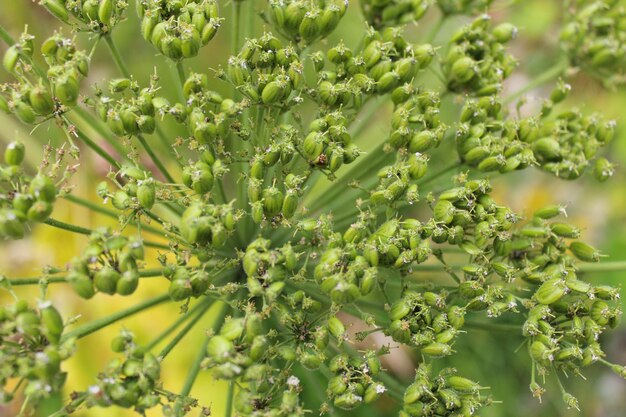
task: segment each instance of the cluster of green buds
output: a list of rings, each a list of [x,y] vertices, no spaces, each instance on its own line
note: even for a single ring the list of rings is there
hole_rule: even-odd
[[[192,298],[197,298],[205,294],[208,289],[212,279],[209,273],[201,269],[193,269],[182,266],[178,266],[168,265],[163,272],[164,276],[170,280],[168,294],[173,301],[183,301]]]
[[[69,265],[68,280],[78,295],[84,298],[88,299],[94,296],[96,291],[107,294],[130,295],[135,291],[139,283],[140,276],[138,263],[144,259],[144,246],[140,239],[133,237],[127,237],[111,233],[107,228],[95,230],[89,237],[89,241],[81,256],[73,259]]]
[[[391,323],[386,331],[395,341],[417,347],[423,355],[436,358],[450,355],[453,351],[451,345],[463,327],[466,313],[465,308],[455,305],[448,306],[446,302],[448,295],[445,290],[439,293],[429,291],[421,292],[406,289],[403,293],[401,298],[392,305],[389,314]]]
[[[488,9],[494,0],[436,0],[438,6],[442,12],[446,15],[464,14],[469,15],[474,15]]]
[[[478,383],[457,375],[457,371],[452,368],[443,368],[436,377],[432,375],[432,370],[430,365],[421,364],[417,370],[415,380],[405,391],[403,401],[404,405],[399,417],[462,416],[474,416],[478,409],[491,403],[491,399],[480,394],[481,387]]]
[[[491,95],[495,94],[501,90],[503,81],[513,72],[517,64],[513,56],[507,53],[505,45],[517,35],[517,29],[509,23],[503,23],[491,28],[491,18],[487,15],[481,15],[470,24],[461,28],[451,37],[450,46],[442,64],[442,68],[446,77],[448,90],[456,92],[467,92],[480,96]]]
[[[151,209],[157,200],[157,181],[152,178],[150,173],[132,165],[123,165],[119,171],[119,175],[120,181],[115,180],[118,190],[112,193],[108,189],[107,182],[103,182],[98,185],[97,190],[98,195],[106,201],[110,200],[113,206],[117,209],[121,211],[133,210],[133,212],[146,211]]]
[[[624,68],[626,64],[626,33],[624,29],[626,25],[626,12],[619,1],[611,0],[585,1],[578,0],[570,2],[567,17],[568,23],[562,28],[560,36],[561,44],[573,65],[579,67],[608,84],[624,83]]]
[[[387,390],[384,384],[377,382],[374,378],[381,370],[381,364],[376,352],[372,351],[366,351],[363,356],[349,356],[346,354],[340,354],[330,359],[328,367],[333,376],[329,379],[327,391],[329,398],[335,407],[348,410],[353,409],[362,404],[367,404],[372,403],[379,399]]]
[[[27,222],[43,222],[49,217],[53,210],[53,205],[59,191],[53,179],[45,173],[39,172],[33,178],[25,174],[22,164],[25,156],[25,145],[18,141],[9,143],[4,152],[4,161],[7,165],[0,165],[0,239],[19,239],[24,238]]]
[[[269,383],[251,384],[247,387],[240,390],[236,395],[234,399],[234,407],[237,412],[237,415],[255,417],[288,417],[302,415],[306,412],[300,401],[299,393],[301,389],[299,379],[293,375],[286,378],[281,378],[277,377],[273,378],[274,385]]]
[[[42,0],[41,4],[53,15],[65,23],[71,23],[71,15],[87,27],[91,31],[102,34],[106,34],[111,31],[114,26],[124,19],[124,15],[128,5],[127,0]]]
[[[290,244],[277,249],[272,249],[270,240],[259,238],[249,244],[243,256],[242,261],[243,269],[247,277],[247,285],[249,294],[255,297],[262,296],[271,301],[276,299],[281,293],[285,287],[288,276],[297,268],[298,262],[298,256]]]
[[[301,42],[309,44],[320,38],[324,38],[330,34],[337,26],[347,10],[348,4],[348,0],[269,0],[270,10],[266,13],[278,32],[279,32],[289,39],[293,39],[297,42]]]
[[[396,26],[417,21],[423,17],[429,9],[433,2],[432,0],[366,0],[361,3],[361,7],[368,23],[373,27]]]
[[[366,258],[358,253],[354,244],[349,243],[341,247],[335,247],[341,241],[329,243],[329,248],[320,255],[319,261],[314,270],[314,277],[318,283],[321,290],[330,296],[331,300],[339,305],[348,304],[372,292],[378,281],[378,270],[370,265]]]
[[[363,255],[372,266],[384,266],[402,269],[409,269],[413,263],[424,263],[431,254],[430,244],[427,239],[432,228],[424,227],[417,219],[393,219],[384,223],[363,241]],[[358,224],[353,224],[346,233],[358,227]]]
[[[313,120],[309,126],[309,132],[302,142],[302,153],[311,166],[323,169],[327,169],[332,173],[336,172],[344,163],[349,164],[355,161],[360,154],[358,147],[351,142],[351,136],[347,128],[348,120],[341,112],[336,111],[327,114]]]
[[[586,116],[577,111],[567,110],[549,118],[552,106],[562,100],[567,90],[566,84],[561,83],[545,103],[541,116],[533,116],[514,121],[503,119],[503,106],[501,101],[494,97],[485,97],[468,101],[461,112],[460,121],[456,131],[457,149],[462,161],[484,172],[498,171],[504,173],[536,165],[558,177],[566,179],[577,179],[592,162],[601,148],[610,142],[614,134],[615,125],[614,121],[603,121],[599,115],[594,114]],[[597,158],[594,167],[594,173],[597,179],[603,181],[612,175],[613,169],[611,164],[603,158]]]
[[[199,200],[194,200],[185,210],[182,215],[180,223],[180,232],[183,238],[189,243],[198,248],[198,255],[200,260],[203,261],[205,257],[210,257],[210,253],[205,250],[207,247],[218,248],[224,245],[241,215],[229,204],[221,205],[206,203]]]
[[[185,104],[177,103],[173,106],[160,106],[159,112],[163,114],[171,114],[177,121],[185,122],[196,140],[202,145],[209,145],[215,147],[218,139],[227,135],[230,129],[236,128],[233,122],[237,115],[241,113],[244,107],[242,103],[238,103],[230,99],[224,99],[216,92],[208,89],[208,79],[205,74],[191,73],[183,85],[183,90],[186,100]],[[248,134],[245,130],[240,128],[237,132],[242,138],[247,139]]]
[[[420,69],[427,68],[435,54],[434,48],[429,44],[411,44],[403,37],[401,28],[390,27],[378,32],[370,27],[366,34],[362,51],[358,54],[354,54],[352,50],[341,43],[327,52],[327,59],[335,65],[334,71],[323,71],[325,63],[323,56],[318,53],[312,54],[312,59],[315,65],[319,82],[316,94],[317,100],[320,104],[333,107],[341,107],[352,106],[358,110],[367,98],[376,95],[383,95],[391,92],[398,88],[412,88],[407,85],[412,83]]]
[[[173,60],[178,60],[195,57],[199,52],[200,48],[208,43],[216,34],[221,22],[218,12],[218,5],[216,0],[192,0],[188,1],[176,0],[137,0],[136,5],[138,14],[141,19],[141,35],[164,55]]]
[[[133,334],[125,330],[111,341],[111,347],[114,352],[123,353],[125,358],[116,358],[107,365],[103,372],[99,374],[97,383],[89,387],[86,392],[73,394],[89,407],[99,406],[104,407],[109,407],[113,405],[124,408],[132,408],[141,414],[148,409],[153,408],[161,403],[161,395],[159,391],[160,383],[160,362],[154,355],[135,343]],[[70,409],[69,412],[75,411]]]
[[[154,76],[150,87],[141,88],[136,81],[126,78],[111,79],[108,84],[109,95],[101,90],[96,90],[95,97],[95,103],[92,103],[101,119],[106,122],[113,133],[120,136],[130,136],[142,134],[150,134],[154,132],[156,127],[156,117],[162,114],[156,112],[166,113],[169,109],[169,103],[163,98],[156,96],[158,89]],[[119,98],[114,96],[119,94]]]
[[[71,107],[77,104],[80,80],[88,74],[89,56],[83,51],[77,50],[74,41],[63,37],[58,33],[44,41],[41,48],[41,52],[49,67],[47,74],[47,79],[42,76],[34,76],[32,57],[34,50],[33,37],[25,32],[20,38],[19,42],[8,48],[4,55],[3,62],[5,69],[17,77],[17,82],[0,86],[0,109],[8,113],[14,113],[24,124],[32,124],[50,117],[56,113],[60,105]],[[36,81],[31,81],[31,77],[35,77]]]
[[[7,402],[13,400],[13,392],[6,387],[11,380],[21,379],[26,383],[24,392],[36,401],[46,398],[61,388],[65,382],[66,374],[61,369],[61,363],[69,358],[74,350],[75,339],[61,339],[65,325],[60,314],[49,301],[40,302],[35,309],[24,300],[18,300],[12,305],[5,305],[0,308],[0,356],[2,360],[0,367],[0,402]]]
[[[286,46],[276,37],[269,32],[258,38],[247,40],[238,55],[229,57],[227,69],[222,76],[235,86],[238,90],[254,103],[261,103],[268,106],[294,106],[303,100],[299,97],[304,82],[303,65],[295,48],[290,44]]]
[[[272,368],[264,364],[270,356],[270,340],[263,330],[263,320],[258,313],[250,312],[244,317],[231,318],[225,321],[218,333],[210,338],[207,345],[207,357],[202,365],[212,370],[214,375],[221,379],[231,379],[240,378],[245,382],[260,382],[264,380],[263,376],[269,376]],[[272,385],[266,379],[265,384],[270,386]]]

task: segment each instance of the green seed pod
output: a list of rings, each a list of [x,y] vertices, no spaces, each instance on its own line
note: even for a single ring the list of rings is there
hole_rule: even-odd
[[[346,330],[343,324],[335,315],[329,318],[327,323],[328,329],[333,336],[341,343],[344,339],[346,334]]]
[[[373,383],[368,386],[365,391],[363,398],[364,403],[369,404],[377,401],[386,390],[385,386],[379,383]]]
[[[126,270],[121,276],[119,280],[116,285],[116,292],[121,295],[129,295],[134,293],[139,283],[139,272],[132,270]]]
[[[518,32],[517,28],[513,25],[509,23],[502,23],[495,27],[492,31],[492,33],[497,41],[501,43],[506,43],[516,38]]]
[[[142,208],[149,210],[153,207],[156,197],[156,193],[154,183],[144,181],[137,189],[137,197],[138,201]]]
[[[96,289],[99,291],[110,295],[115,294],[116,290],[117,283],[120,278],[120,274],[116,270],[109,266],[104,266],[98,271],[94,274],[94,278],[93,282]]]
[[[556,235],[560,237],[569,238],[578,238],[580,235],[580,230],[574,226],[570,224],[564,223],[552,223],[550,226],[552,232]]]
[[[272,81],[265,86],[262,91],[261,98],[264,104],[271,104],[275,103],[281,99],[284,93],[284,88],[282,88],[280,82]]]
[[[584,262],[598,262],[600,259],[600,252],[591,246],[583,242],[572,242],[569,246],[570,251],[580,260]]]
[[[28,210],[26,214],[28,219],[32,221],[41,222],[45,221],[49,217],[53,210],[53,206],[50,202],[44,201],[39,200],[34,202]]]
[[[567,292],[567,288],[564,281],[560,278],[552,278],[541,285],[536,291],[534,295],[535,299],[540,303],[546,305],[552,304],[560,300]]]
[[[80,272],[72,271],[68,274],[68,281],[76,293],[81,297],[85,299],[91,299],[95,294],[93,284],[89,276]]]
[[[593,169],[594,176],[598,181],[603,182],[607,180],[613,176],[615,172],[614,165],[605,158],[598,158],[595,162],[594,167],[594,171]]]
[[[561,151],[559,143],[554,139],[549,137],[545,137],[537,140],[532,144],[533,152],[543,160],[551,161],[560,159],[561,155]]]
[[[472,58],[468,57],[464,57],[457,60],[452,64],[451,69],[451,75],[453,79],[461,83],[466,83],[470,81],[476,74],[476,62]]]
[[[451,354],[452,350],[450,346],[446,344],[442,343],[435,342],[427,345],[421,349],[421,352],[426,355],[437,358],[447,356]]]
[[[24,159],[25,155],[25,147],[23,143],[15,141],[8,144],[5,150],[4,155],[4,159],[6,164],[14,166],[19,166]]]
[[[551,205],[542,208],[538,210],[534,214],[534,216],[541,219],[550,219],[563,214],[564,215],[566,214],[565,207],[558,205]]]
[[[190,280],[186,279],[174,279],[170,284],[168,291],[170,298],[174,301],[182,301],[187,299],[192,296],[193,289]]]
[[[65,23],[69,23],[69,15],[67,10],[61,0],[43,0],[42,4],[52,15],[56,17],[60,20]]]
[[[57,191],[55,186],[52,180],[47,176],[39,174],[31,181],[29,188],[29,192],[34,195],[38,199],[47,202],[54,202],[56,195]]]
[[[411,139],[409,146],[409,152],[413,153],[417,152],[422,153],[430,149],[437,144],[437,140],[436,135],[431,131],[421,131],[414,135]]]
[[[209,357],[218,363],[222,363],[228,359],[234,352],[234,348],[233,343],[224,337],[219,335],[211,337],[207,345],[207,353]]]
[[[438,221],[446,224],[450,224],[453,220],[456,209],[453,204],[449,201],[440,199],[434,207],[433,209],[434,219]]]
[[[15,114],[22,123],[27,124],[33,124],[36,120],[36,114],[33,108],[29,105],[21,101],[16,103],[14,108]]]
[[[109,26],[111,25],[111,20],[113,15],[114,7],[113,0],[100,0],[98,11],[98,18],[104,25]]]
[[[240,338],[243,334],[245,327],[244,318],[232,318],[229,320],[224,322],[220,331],[220,335],[230,341],[234,341]]]
[[[18,314],[15,319],[15,324],[17,328],[18,332],[25,334],[32,337],[38,337],[40,334],[40,319],[34,312],[30,310],[26,310]]]
[[[282,208],[282,212],[283,216],[287,219],[291,218],[295,213],[298,207],[299,198],[298,197],[297,191],[289,189],[286,193],[283,201]]]
[[[306,369],[311,371],[316,370],[320,367],[324,356],[320,353],[310,352],[306,351],[308,352],[304,352],[300,358],[300,362]]]
[[[273,216],[277,215],[281,211],[283,204],[283,194],[278,188],[274,187],[270,187],[263,190],[262,194],[263,202],[263,206],[265,213],[269,216]]]
[[[79,85],[78,80],[72,74],[67,74],[60,77],[54,81],[54,93],[61,103],[68,106],[72,107],[76,105],[79,94]]]
[[[46,305],[40,309],[43,334],[50,341],[54,343],[58,343],[64,327],[63,320],[60,314],[57,309],[47,302]]]
[[[32,89],[29,94],[29,101],[33,109],[40,115],[47,115],[51,114],[54,110],[54,103],[51,96],[47,90],[47,89],[41,86],[39,86]]]

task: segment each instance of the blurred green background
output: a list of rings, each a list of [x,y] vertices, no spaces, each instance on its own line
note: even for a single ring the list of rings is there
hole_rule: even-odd
[[[574,93],[562,106],[577,106],[585,113],[599,112],[618,121],[618,134],[607,150],[607,155],[617,166],[616,176],[604,184],[587,177],[574,183],[561,180],[535,170],[528,170],[493,179],[495,198],[521,213],[528,213],[544,204],[567,204],[569,221],[584,229],[584,238],[614,260],[626,260],[626,134],[623,117],[626,100],[625,91],[605,91],[599,82],[580,73],[569,78]],[[547,384],[548,392],[541,404],[532,398],[528,389],[530,364],[525,349],[518,350],[522,336],[474,330],[455,345],[456,352],[465,352],[450,361],[467,376],[491,388],[496,404],[482,412],[482,416],[521,416],[532,415],[546,417],[581,415],[592,417],[626,416],[626,382],[600,366],[591,367],[585,375],[587,381],[573,376],[566,381],[567,388],[580,400],[581,412],[567,410],[553,381]],[[516,91],[559,59],[558,32],[565,2],[549,0],[504,1],[496,1],[491,14],[495,21],[510,21],[520,28],[520,37],[510,45],[520,64],[518,71],[508,80],[505,92]],[[73,234],[39,225],[29,237],[21,241],[0,244],[0,273],[12,277],[37,275],[43,265],[63,266],[81,247],[86,239]],[[77,353],[66,367],[70,374],[69,389],[84,389],[111,357],[108,341],[123,327],[131,328],[141,340],[147,341],[174,319],[177,306],[167,306],[148,311],[82,340]],[[134,77],[144,86],[155,72],[159,75],[164,95],[176,100],[176,69],[144,41],[139,32],[139,23],[131,0],[127,19],[115,30],[114,37]],[[164,280],[151,280],[132,296],[123,298],[99,296],[87,303],[60,287],[51,287],[51,297],[66,316],[80,315],[80,322],[99,317],[165,290]],[[0,0],[0,22],[16,38],[28,25],[28,31],[37,37],[37,44],[60,28],[60,24],[40,6],[29,0]],[[0,147],[17,138],[27,143],[29,164],[36,167],[41,157],[37,150],[45,143],[59,144],[63,139],[60,130],[50,122],[32,132],[13,118],[0,113]],[[213,80],[212,88],[227,95],[231,87],[213,77],[215,69],[224,64],[230,52],[231,38],[226,24],[196,58],[186,61],[187,68],[208,73]],[[196,331],[186,337],[164,364],[163,380],[170,391],[179,391],[202,338],[202,331]],[[95,186],[106,173],[106,164],[87,149],[82,152],[80,174],[73,178],[76,194],[95,200]],[[325,48],[342,39],[349,46],[356,46],[365,28],[360,15],[358,1],[353,0],[340,26],[320,47]],[[225,385],[203,372],[192,392],[218,416],[223,414]],[[90,86],[120,76],[103,42],[94,55],[89,76],[83,83],[83,92],[90,92]],[[110,219],[62,201],[55,207],[54,218],[90,228],[112,223]],[[392,109],[388,106],[374,116],[364,137],[357,142],[365,151],[387,136],[388,125],[385,120]],[[626,364],[626,326],[622,326],[608,333],[604,341],[609,361]],[[439,16],[432,10],[417,26],[409,26],[408,31],[416,43],[434,24]],[[433,43],[443,45],[454,30],[470,19],[466,17],[453,17],[446,22]],[[522,112],[535,111],[541,106],[541,98],[550,94],[551,83],[531,92]],[[620,272],[588,275],[593,282],[620,285],[624,275]],[[445,120],[453,122],[461,103],[460,98],[446,98],[443,103]],[[431,168],[452,158],[453,144],[445,144],[434,154]],[[410,359],[402,351],[395,351],[386,366],[393,371]],[[124,411],[93,409],[76,414],[82,416],[124,416]],[[90,49],[95,41],[83,33],[76,33],[76,39],[83,48]],[[165,124],[164,128],[171,138],[184,134],[179,125]],[[230,1],[220,1],[223,18],[229,19]],[[0,416],[14,417],[17,410],[0,406]],[[79,126],[98,142],[103,142],[89,126]],[[266,1],[249,0],[260,10],[266,6]],[[257,19],[256,34],[265,28],[261,20]],[[0,71],[0,83],[8,80],[7,74]],[[58,406],[60,399],[54,398],[50,410]],[[65,25],[62,32],[69,36],[70,28]],[[37,297],[32,288],[27,297]],[[428,85],[429,75],[425,72],[424,83]],[[7,46],[0,43],[0,54]],[[161,415],[159,409],[150,415]],[[323,392],[325,387],[312,388]]]

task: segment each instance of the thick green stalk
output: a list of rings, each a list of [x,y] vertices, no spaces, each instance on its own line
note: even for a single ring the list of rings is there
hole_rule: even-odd
[[[99,319],[93,321],[77,328],[72,331],[65,334],[62,338],[62,340],[67,340],[71,338],[75,338],[79,339],[108,326],[120,320],[124,319],[149,308],[170,300],[169,294],[164,294],[159,296],[158,296],[137,304],[129,308]]]
[[[227,399],[225,414],[225,417],[231,417],[233,408],[233,404],[235,388],[235,382],[231,381],[228,386]]]
[[[159,170],[167,180],[167,181],[171,183],[175,183],[174,178],[170,174],[167,169],[158,156],[152,149],[143,136],[139,134],[136,136],[138,140],[142,146],[146,151]]]
[[[14,39],[7,30],[0,24],[0,39],[1,39],[9,46],[11,46],[16,43]]]
[[[131,78],[131,75],[121,55],[114,42],[110,33],[103,36],[105,40],[117,67],[124,77]]]
[[[94,231],[90,229],[66,223],[52,218],[49,218],[44,221],[45,224],[61,229],[75,233],[86,235],[91,235]],[[143,241],[144,246],[167,250],[170,249],[168,245],[147,241]]]
[[[7,280],[11,286],[19,286],[36,285],[41,282],[43,277],[25,277],[23,278],[13,278]],[[139,272],[140,277],[155,277],[162,276],[162,269],[147,269]],[[53,277],[45,277],[45,282],[49,284],[52,283],[64,283],[68,282],[67,276],[55,276]]]

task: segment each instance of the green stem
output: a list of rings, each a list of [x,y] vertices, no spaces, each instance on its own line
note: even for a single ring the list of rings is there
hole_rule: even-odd
[[[63,336],[61,340],[67,340],[71,338],[75,338],[79,339],[110,325],[118,321],[128,317],[169,300],[171,299],[167,293],[162,295],[158,296],[137,304],[127,309],[123,310],[81,326]]]
[[[94,130],[100,135],[113,147],[120,157],[123,157],[127,159],[127,152],[117,138],[112,137],[111,133],[108,129],[103,126],[102,122],[94,117],[91,113],[81,107],[77,105],[72,110],[75,115],[84,123]]]
[[[119,219],[119,213],[96,204],[88,200],[72,195],[65,195],[63,198],[76,204],[87,208],[91,210],[115,219]],[[165,237],[167,235],[163,231],[156,228],[155,227],[134,221],[130,221],[128,224],[136,228],[141,228],[142,231],[146,231],[157,235]]]
[[[171,183],[175,183],[175,181],[159,158],[154,152],[150,146],[142,135],[137,135],[136,137],[148,154],[159,170],[162,174],[167,180],[167,181]]]
[[[125,78],[131,78],[131,74],[126,66],[122,57],[114,42],[110,33],[103,36],[109,48],[111,54],[114,60],[116,65]]]
[[[472,329],[483,330],[491,332],[495,331],[498,332],[505,332],[509,333],[514,332],[517,334],[521,335],[521,325],[517,325],[504,323],[494,323],[480,322],[468,320],[465,320],[464,326]]]
[[[67,125],[68,131],[76,137],[82,141],[104,159],[117,169],[119,169],[120,165],[113,157],[97,144],[94,142],[86,135],[74,125],[70,123],[66,117],[63,117],[63,119]]]
[[[7,280],[11,286],[18,286],[37,285],[42,281],[43,277],[25,277],[23,278],[13,278]],[[139,272],[140,277],[157,277],[162,276],[162,269],[147,269]],[[57,276],[53,277],[45,277],[45,282],[49,284],[52,283],[64,283],[68,282],[67,276]]]
[[[517,91],[513,93],[504,100],[504,104],[508,104],[514,101],[521,96],[534,89],[556,78],[560,75],[567,69],[569,63],[566,58],[561,60],[541,74],[533,79],[531,81],[524,85],[524,87]]]
[[[148,350],[151,350],[164,340],[168,336],[177,328],[184,322],[194,315],[202,308],[206,308],[208,303],[211,301],[208,297],[204,302],[200,302],[183,314],[181,314],[179,318],[166,329],[162,332],[148,344],[144,347]]]
[[[9,46],[11,46],[16,43],[14,39],[7,30],[0,24],[0,38]]]
[[[183,62],[184,61],[180,60],[176,62],[176,70],[178,81],[178,89],[180,98],[184,104],[185,100],[185,99],[183,87],[185,83],[186,79],[185,71],[184,69]]]
[[[584,273],[591,272],[611,272],[626,271],[626,261],[612,261],[614,262],[591,263],[582,264],[577,266],[577,270]]]
[[[48,218],[43,222],[47,225],[68,231],[75,233],[86,235],[91,235],[94,231],[90,229],[66,223],[52,218]],[[143,244],[147,247],[151,247],[160,249],[169,250],[170,249],[168,245],[148,241],[144,241]]]
[[[184,337],[204,315],[212,304],[213,303],[208,303],[204,309],[201,309],[199,313],[178,333],[176,335],[161,351],[158,356],[163,360],[172,350]],[[225,316],[226,311],[225,307],[222,307],[222,310]],[[221,321],[222,317],[217,321]]]
[[[199,373],[203,359],[206,357],[206,351],[210,336],[206,336],[203,342],[188,374],[183,387],[180,393],[180,396],[184,397],[188,396]],[[179,408],[178,403],[175,409]]]
[[[235,388],[235,382],[231,381],[228,386],[227,399],[225,414],[225,417],[231,417],[232,413]]]
[[[90,229],[89,229],[59,221],[52,218],[49,218],[44,221],[45,224],[61,229],[75,233],[86,235],[89,235],[94,232]]]

